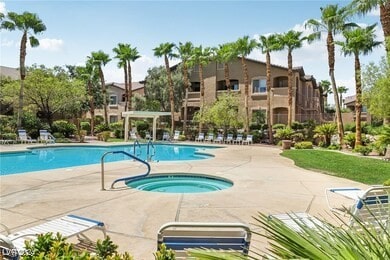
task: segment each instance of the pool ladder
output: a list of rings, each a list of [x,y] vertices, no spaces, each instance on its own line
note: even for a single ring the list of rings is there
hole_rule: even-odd
[[[118,182],[125,182],[136,179],[143,178],[149,175],[151,170],[150,164],[141,159],[136,156],[126,152],[122,151],[111,151],[103,154],[101,158],[101,190],[105,190],[104,179],[105,170],[104,169],[104,160],[107,155],[112,154],[123,154],[143,164],[147,167],[147,172],[143,174],[135,176],[130,176],[117,179],[111,184],[111,189],[113,189],[115,184]]]
[[[151,140],[149,140],[147,144],[147,162],[151,162],[152,160],[152,158],[155,154],[155,148]],[[153,153],[151,153],[151,147],[153,150],[152,149]]]
[[[140,144],[138,140],[135,140],[133,144],[133,155],[136,156],[140,156],[141,154],[141,148]],[[137,145],[139,149],[139,153],[136,154],[136,147]]]

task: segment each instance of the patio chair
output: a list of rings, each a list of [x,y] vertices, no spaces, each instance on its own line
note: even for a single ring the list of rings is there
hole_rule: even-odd
[[[199,132],[198,137],[195,138],[195,141],[202,142],[205,140],[204,133],[200,133]]]
[[[168,132],[164,132],[163,135],[162,140],[165,141],[169,141],[170,139],[170,134]]]
[[[173,249],[177,258],[186,258],[187,254],[186,249],[204,249],[221,250],[222,252],[241,253],[245,256],[247,255],[250,246],[251,234],[250,228],[246,225],[241,223],[202,223],[180,222],[170,222],[160,227],[157,238],[158,242],[157,247],[158,249],[162,243],[169,249]]]
[[[224,141],[224,139],[223,134],[218,134],[217,138],[213,141],[216,143],[223,143]]]
[[[75,236],[83,243],[88,242],[92,243],[92,240],[84,234],[87,230],[95,229],[99,230],[103,232],[103,236],[106,237],[106,232],[104,223],[102,222],[87,218],[74,215],[68,215],[52,220],[39,225],[28,228],[14,233],[10,233],[7,227],[8,236],[0,235],[0,249],[4,249],[9,250],[6,252],[23,252],[25,245],[25,240],[36,240],[39,234],[53,233],[53,235],[60,233],[63,237],[68,238]]]
[[[180,131],[176,130],[174,134],[173,140],[175,141],[179,141],[180,133]]]
[[[46,130],[40,130],[40,134],[39,141],[42,143],[55,143],[55,139],[53,135]]]
[[[29,135],[28,137],[26,130],[20,129],[18,131],[18,139],[20,142],[21,143],[33,143],[37,141],[36,139],[32,139]]]
[[[151,140],[152,138],[150,132],[146,132],[145,135],[145,139],[147,140]]]
[[[214,133],[209,133],[205,139],[205,141],[210,142],[210,143],[213,142],[214,138]]]
[[[364,228],[370,229],[371,228],[377,229],[390,228],[390,186],[374,186],[363,192],[359,192],[358,190],[349,190],[352,192],[346,195],[352,198],[358,198],[350,210],[351,215],[350,217],[349,226],[357,230]],[[320,223],[316,218],[306,213],[295,213],[291,214],[281,214],[271,215],[270,218],[275,218],[280,220],[293,229],[299,231],[300,227],[298,223],[312,223],[314,228],[316,222]],[[364,224],[364,227],[356,223],[357,220]],[[343,187],[343,191],[339,190],[346,194],[349,192]]]
[[[233,138],[233,134],[227,134],[227,136],[225,140],[225,143],[229,143],[230,144],[234,141]]]
[[[139,139],[137,133],[133,131],[130,131],[129,135],[130,133],[130,139],[137,140]]]
[[[244,145],[245,144],[249,144],[247,145],[253,144],[253,135],[248,135],[247,134],[246,139],[242,140],[242,144]]]
[[[234,140],[233,139],[233,144],[242,144],[243,139],[243,135],[242,134],[238,134]]]

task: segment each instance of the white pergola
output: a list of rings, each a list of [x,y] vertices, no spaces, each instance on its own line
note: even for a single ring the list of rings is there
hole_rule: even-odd
[[[129,118],[153,118],[153,141],[157,140],[156,139],[156,127],[157,119],[161,116],[169,116],[172,114],[169,112],[165,112],[145,111],[125,111],[127,112],[122,112],[122,117],[126,118],[125,119],[125,132],[124,137],[125,141],[128,141],[129,125]]]

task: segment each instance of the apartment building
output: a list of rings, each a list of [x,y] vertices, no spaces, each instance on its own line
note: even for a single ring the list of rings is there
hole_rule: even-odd
[[[125,110],[125,83],[118,83],[112,82],[110,83],[106,83],[107,93],[109,100],[107,109],[108,117],[108,122],[113,123],[118,121],[122,119],[122,114]],[[138,94],[144,97],[144,84],[137,82],[132,82],[132,94]],[[104,114],[103,109],[95,109],[95,116],[103,116]]]
[[[317,121],[321,121],[321,116],[323,113],[323,98],[320,93],[320,87],[318,86],[314,77],[310,75],[306,75],[302,67],[295,67],[293,70],[293,83],[292,120],[302,122],[311,119]],[[281,123],[287,124],[288,102],[288,79],[287,75],[288,69],[282,66],[272,65],[271,70],[271,80],[272,84],[271,95],[271,118],[272,124]],[[254,111],[262,110],[266,113],[267,105],[266,76],[266,63],[247,58],[246,62],[248,70],[249,80],[249,97],[250,119]],[[224,65],[216,62],[210,62],[203,70],[205,89],[205,104],[212,104],[219,96],[228,91],[225,85],[224,72]],[[241,59],[238,58],[229,64],[229,70],[231,85],[231,91],[239,96],[240,102],[240,109],[244,109],[245,93],[244,77],[242,70]],[[189,119],[191,119],[194,113],[200,109],[200,83],[197,66],[191,72],[190,76],[191,86],[188,95],[188,111]]]

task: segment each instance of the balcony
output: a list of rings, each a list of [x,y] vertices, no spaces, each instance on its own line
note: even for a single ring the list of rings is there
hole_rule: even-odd
[[[200,92],[188,92],[188,99],[189,103],[191,101],[199,101],[200,99]]]
[[[277,87],[279,88],[274,88],[276,87],[272,88],[272,93],[273,91],[274,96],[287,96],[288,94],[288,88],[282,87],[284,88]]]

